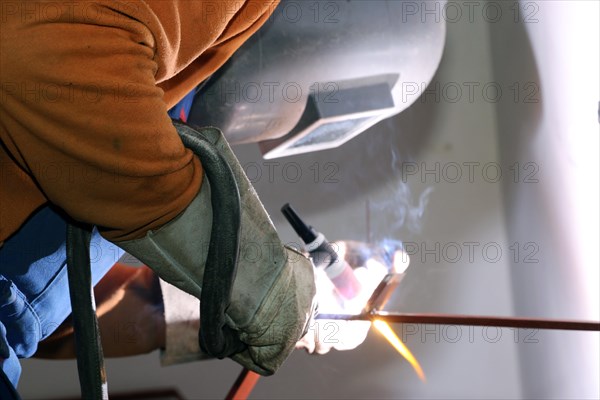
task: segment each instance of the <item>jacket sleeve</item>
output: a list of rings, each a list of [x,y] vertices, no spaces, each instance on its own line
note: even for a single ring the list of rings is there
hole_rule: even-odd
[[[24,21],[20,12],[17,16],[6,15],[2,25],[1,71],[2,85],[1,97],[2,141],[14,161],[30,176],[47,199],[78,220],[97,225],[104,236],[112,242],[142,237],[146,231],[161,226],[172,219],[188,205],[199,190],[203,175],[200,161],[182,144],[168,116],[162,90],[156,84],[155,38],[143,23],[109,7],[86,3],[80,13],[72,9],[73,4],[58,2],[52,14],[34,13]]]

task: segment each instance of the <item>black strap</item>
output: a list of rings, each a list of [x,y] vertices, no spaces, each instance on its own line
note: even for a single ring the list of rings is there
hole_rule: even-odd
[[[199,344],[203,351],[217,358],[226,358],[242,351],[247,347],[239,338],[238,334],[226,324],[226,310],[230,303],[232,289],[237,267],[241,218],[241,203],[236,179],[229,165],[211,141],[195,130],[179,122],[173,122],[185,146],[193,151],[201,160],[205,174],[211,186],[211,200],[213,219],[210,244],[203,277],[200,307],[200,323]]]
[[[108,399],[106,376],[97,318],[95,311],[95,304],[92,280],[90,258],[90,246],[92,227],[73,223],[67,226],[67,265],[72,314],[76,347],[78,371],[82,398],[97,400]]]
[[[183,124],[175,123],[184,145],[192,150],[201,159],[206,176],[211,184],[211,202],[213,214],[213,222],[209,249],[204,273],[200,306],[201,330],[199,334],[200,347],[207,353],[218,358],[224,358],[243,351],[246,346],[239,338],[236,332],[227,325],[225,312],[230,303],[232,287],[236,274],[241,218],[241,210],[240,197],[235,177],[227,162],[219,153],[214,144],[195,130]],[[76,345],[78,370],[81,390],[83,399],[108,399],[106,376],[93,292],[89,249],[92,230],[92,226],[73,223],[67,227],[67,258],[69,285]]]

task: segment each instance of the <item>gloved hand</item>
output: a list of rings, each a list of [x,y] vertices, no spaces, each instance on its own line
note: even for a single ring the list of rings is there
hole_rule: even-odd
[[[339,351],[350,350],[354,349],[364,342],[371,326],[371,321],[355,321],[335,320],[319,319],[311,321],[308,332],[295,346],[299,349],[305,349],[308,353],[315,354],[327,354],[332,348]]]
[[[240,248],[236,275],[229,305],[226,310],[225,321],[227,329],[233,330],[242,347],[227,355],[247,368],[264,375],[271,375],[282,364],[305,331],[314,308],[313,301],[315,290],[313,268],[311,262],[301,254],[283,246],[268,216],[244,172],[220,131],[215,128],[208,128],[197,131],[185,125],[176,123],[176,127],[180,135],[201,136],[213,144],[219,154],[227,163],[236,177],[241,203],[241,219]],[[122,248],[139,259],[151,268],[166,282],[200,299],[207,285],[220,285],[219,281],[204,281],[204,275],[212,229],[215,202],[211,203],[211,189],[222,183],[209,180],[205,175],[200,192],[183,213],[157,231],[148,233],[145,238],[116,243]]]
[[[349,301],[344,301],[336,292],[335,288],[324,272],[319,269],[316,273],[317,297],[320,314],[357,314],[363,309],[374,290],[386,274],[391,272],[402,273],[408,267],[409,257],[403,250],[400,242],[386,241],[377,246],[355,241],[339,241],[333,244],[340,258],[344,259],[353,269],[362,286],[361,291],[357,297]],[[295,345],[299,349],[303,349],[312,354],[326,354],[332,349],[340,351],[354,349],[364,342],[371,325],[370,321],[356,321],[317,319],[310,321],[308,333]]]

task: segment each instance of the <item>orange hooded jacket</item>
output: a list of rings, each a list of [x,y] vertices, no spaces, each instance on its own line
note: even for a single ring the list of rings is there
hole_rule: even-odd
[[[168,109],[225,63],[234,51],[265,22],[277,5],[278,0],[219,0],[37,1],[0,1],[0,242],[11,236],[37,208],[50,202],[77,220],[97,225],[104,237],[112,241],[127,240],[142,237],[147,231],[164,225],[185,209],[198,192],[202,179],[202,164],[190,151],[184,148],[167,114]]]

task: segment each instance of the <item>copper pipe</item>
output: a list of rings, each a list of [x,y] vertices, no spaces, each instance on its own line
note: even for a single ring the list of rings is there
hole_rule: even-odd
[[[429,324],[452,325],[485,326],[489,326],[513,328],[550,329],[563,330],[600,331],[600,322],[592,321],[547,319],[533,318],[492,316],[470,315],[434,314],[424,314],[398,313],[378,311],[356,315],[332,314],[321,314],[317,315],[317,319],[347,320],[373,320],[378,319],[390,323],[406,323]]]
[[[260,375],[254,372],[244,368],[241,372],[236,381],[228,393],[225,399],[228,400],[246,400],[252,391],[259,379]]]

